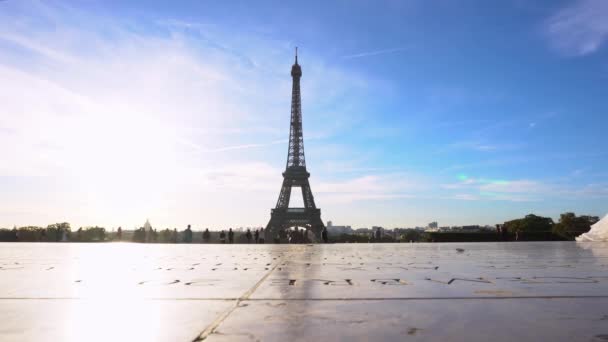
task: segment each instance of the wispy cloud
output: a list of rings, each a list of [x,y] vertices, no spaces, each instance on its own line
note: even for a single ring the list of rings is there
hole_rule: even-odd
[[[415,198],[423,196],[423,190],[427,188],[429,184],[422,180],[420,176],[410,174],[398,173],[378,173],[374,174],[369,174],[355,178],[342,181],[330,182],[322,182],[314,189],[326,203],[349,203],[357,201],[370,200],[381,200],[411,198]]]
[[[496,143],[481,141],[473,140],[475,141],[460,141],[449,144],[439,151],[447,151],[461,149],[483,152],[503,151],[508,150],[516,150],[522,148],[524,144],[516,143]]]
[[[472,200],[493,200],[517,202],[536,202],[548,200],[565,199],[569,200],[574,199],[585,199],[604,198],[608,197],[608,184],[604,183],[598,183],[578,185],[571,182],[564,182],[557,180],[511,179],[513,180],[501,179],[496,179],[474,178],[461,175],[458,182],[451,183],[440,185],[444,190],[456,192],[451,197],[455,199]]]
[[[508,180],[476,178],[471,178],[464,176],[460,176],[461,180],[459,182],[441,185],[445,189],[452,190],[457,192],[451,196],[455,199],[470,200],[493,200],[517,202],[528,201],[537,201],[541,200],[551,192],[552,188],[541,182],[537,181],[524,179],[514,180]]]
[[[602,0],[578,0],[573,3],[559,10],[545,22],[545,30],[550,40],[552,45],[563,53],[570,56],[580,56],[589,54],[598,50],[608,38],[608,1]]]
[[[351,59],[365,57],[395,53],[405,51],[408,49],[404,47],[398,47],[396,48],[384,49],[380,50],[368,51],[354,54],[346,55],[342,56],[342,58],[347,59]]]
[[[225,146],[216,148],[209,150],[212,152],[221,152],[233,150],[247,149],[254,148],[263,147],[280,144],[287,144],[289,140],[285,139],[282,139],[284,140],[276,140],[271,142],[265,143],[245,144],[239,145]]]

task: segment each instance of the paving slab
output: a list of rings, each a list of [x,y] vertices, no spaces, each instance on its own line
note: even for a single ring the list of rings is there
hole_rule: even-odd
[[[239,340],[309,340],[319,338],[327,340],[487,340],[489,335],[495,340],[608,340],[608,268],[608,243],[540,242],[510,243],[285,245],[167,245],[116,243],[94,244],[0,243],[0,341],[139,340],[146,341]]]
[[[519,299],[494,299],[386,300],[371,300],[245,301],[205,340],[212,342],[237,341],[482,341],[608,341],[608,298],[596,299],[586,298],[564,299]]]

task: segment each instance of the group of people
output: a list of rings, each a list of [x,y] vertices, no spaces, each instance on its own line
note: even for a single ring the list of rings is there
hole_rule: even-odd
[[[194,242],[194,232],[189,224],[186,229],[180,232],[175,229],[166,229],[158,232],[150,227],[148,230],[142,227],[134,231],[132,240],[136,242],[167,243],[190,243]],[[249,228],[244,233],[235,232],[231,227],[228,231],[222,230],[218,233],[212,233],[207,227],[202,233],[202,242],[207,243],[218,242],[223,244],[246,243],[265,244],[266,233],[264,228],[257,229],[253,230]],[[278,243],[310,243],[313,239],[309,238],[308,230],[296,227],[295,229],[280,230],[276,236],[271,236],[271,242]],[[119,227],[118,231],[116,232],[115,239],[122,240],[123,234],[122,228]],[[328,243],[327,231],[325,227],[321,234],[322,241]],[[240,234],[235,237],[236,233]]]
[[[259,230],[257,228],[252,234],[251,229],[248,228],[245,234],[244,234],[248,244],[253,242],[257,244],[259,243],[263,244],[265,242],[264,233],[264,227]],[[219,239],[221,243],[226,243],[226,236],[230,244],[234,243],[234,232],[231,227],[227,233],[223,229],[219,234]],[[203,233],[203,242],[208,243],[210,240],[210,233],[207,228]]]
[[[278,243],[285,242],[298,244],[299,243],[310,243],[311,241],[308,235],[308,230],[296,228],[292,230],[281,230],[274,238],[274,243]],[[264,228],[254,230],[253,233],[248,227],[244,235],[247,243],[261,244],[265,243],[265,233]],[[223,244],[227,243],[231,244],[234,243],[235,234],[231,227],[227,232],[224,230],[220,231],[219,236],[219,241]],[[211,235],[207,228],[203,233],[203,243],[209,243]],[[328,240],[327,230],[324,226],[321,236],[323,242],[327,244]]]
[[[281,230],[278,234],[274,239],[274,243],[279,243],[283,241],[287,241],[289,243],[296,243],[294,244],[303,243],[309,243],[312,241],[309,237],[307,229],[300,229],[296,227],[292,230]],[[329,243],[328,234],[326,227],[323,227],[323,229],[321,232],[321,238],[323,243]]]

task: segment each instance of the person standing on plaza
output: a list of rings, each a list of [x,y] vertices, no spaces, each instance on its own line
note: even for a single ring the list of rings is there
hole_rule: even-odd
[[[192,241],[193,234],[191,229],[191,225],[188,225],[185,231],[184,232],[184,242],[187,243],[191,243]]]
[[[209,243],[210,237],[210,233],[208,228],[206,228],[202,235],[203,241],[205,243]]]
[[[229,228],[228,237],[229,242],[231,245],[234,241],[234,233],[232,229],[233,228]]]

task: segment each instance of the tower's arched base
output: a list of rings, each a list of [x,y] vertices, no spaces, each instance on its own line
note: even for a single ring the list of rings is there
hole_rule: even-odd
[[[324,227],[320,214],[320,209],[295,208],[279,209],[281,208],[271,209],[271,218],[265,229],[265,237],[266,242],[271,243],[276,241],[285,242],[287,234],[286,233],[289,228],[296,227],[300,227],[312,233],[314,237],[315,242],[321,242],[322,238],[321,234]]]

